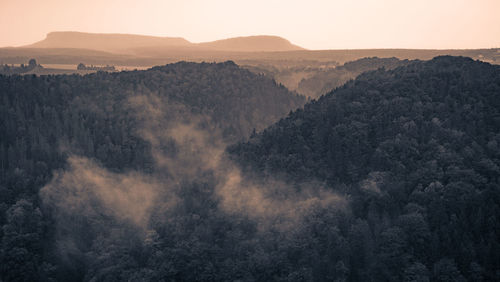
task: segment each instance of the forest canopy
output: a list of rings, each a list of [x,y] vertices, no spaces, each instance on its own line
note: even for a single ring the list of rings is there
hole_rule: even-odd
[[[219,156],[226,143],[241,140],[257,130],[263,129],[306,102],[305,97],[290,92],[270,79],[240,68],[232,62],[218,63],[194,63],[180,62],[147,70],[115,73],[99,72],[88,75],[55,75],[46,76],[24,75],[0,76],[0,212],[1,238],[0,261],[0,281],[52,281],[105,280],[109,277],[148,277],[153,280],[167,273],[128,273],[117,274],[118,269],[106,273],[100,264],[93,264],[104,249],[95,244],[116,244],[131,251],[138,246],[127,241],[118,242],[113,230],[120,230],[123,240],[137,239],[139,243],[153,233],[166,240],[173,240],[159,229],[167,226],[158,222],[158,229],[150,225],[147,232],[142,229],[142,222],[148,221],[154,199],[164,197],[173,198],[172,186],[180,185],[185,188],[179,197],[204,197],[188,190],[201,189],[205,184],[196,184],[202,173],[209,174],[210,159]],[[180,222],[192,214],[179,204],[179,216],[172,224],[183,225],[178,244],[184,244],[185,235],[193,231]],[[130,269],[127,257],[117,254],[118,258],[111,263]],[[200,272],[194,272],[185,266],[176,276],[189,280],[184,274],[199,276]],[[167,258],[160,256],[154,259],[156,264]],[[144,258],[132,256],[143,264]],[[215,224],[210,228],[223,228]],[[190,251],[180,247],[180,251]]]
[[[366,72],[316,100],[308,101],[268,78],[240,68],[233,63],[179,63],[138,71],[62,76],[0,76],[0,281],[481,281],[499,281],[500,265],[500,168],[500,67],[466,58],[444,56],[428,61],[406,62],[398,66]]]
[[[349,258],[342,260],[349,269],[349,279],[355,281],[402,281],[426,281],[497,280],[500,267],[499,246],[500,182],[500,67],[476,61],[469,58],[444,56],[428,61],[415,62],[392,70],[381,69],[365,73],[341,87],[309,103],[246,142],[232,146],[229,150],[239,162],[250,170],[265,175],[283,174],[294,180],[314,179],[326,182],[328,187],[351,198],[350,234],[345,237],[350,243]]]

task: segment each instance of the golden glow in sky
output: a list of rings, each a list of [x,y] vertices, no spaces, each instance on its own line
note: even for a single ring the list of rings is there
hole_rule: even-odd
[[[484,48],[500,47],[500,0],[329,0],[310,0],[306,1],[284,0],[213,0],[18,0],[0,0],[0,46],[20,46],[42,40],[49,31],[75,31],[105,33],[123,33],[183,37],[192,42],[209,41],[239,36],[256,35],[276,35],[281,36],[300,46],[311,49],[398,48],[435,48],[439,49]]]

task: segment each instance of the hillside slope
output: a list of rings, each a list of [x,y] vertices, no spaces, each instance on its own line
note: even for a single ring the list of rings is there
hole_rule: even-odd
[[[314,179],[326,182],[333,189],[350,197],[354,218],[369,227],[362,243],[354,243],[359,253],[351,253],[351,279],[365,281],[367,276],[378,281],[400,281],[417,277],[439,281],[445,277],[456,282],[466,277],[472,281],[479,279],[479,275],[489,281],[498,280],[500,246],[498,242],[500,221],[500,88],[500,67],[461,57],[438,57],[430,61],[416,62],[391,70],[380,70],[364,73],[355,80],[307,105],[244,143],[233,146],[229,151],[249,170],[256,170],[265,175],[281,174],[296,181]]]
[[[130,259],[145,262],[142,255],[132,253],[145,239],[145,232],[160,234],[157,239],[185,244],[193,232],[185,220],[198,220],[193,214],[206,216],[206,224],[215,230],[229,234],[234,217],[221,211],[216,204],[220,197],[214,187],[224,165],[216,166],[226,143],[245,138],[255,129],[263,129],[305,102],[305,97],[296,95],[269,79],[240,68],[232,62],[199,64],[182,62],[141,71],[47,76],[24,75],[0,76],[0,267],[0,281],[100,281],[114,279],[153,281],[177,279],[192,280],[204,271],[178,267],[175,273],[157,264],[183,262],[182,254],[174,255],[176,247],[161,246],[166,256],[175,255],[171,260],[158,252],[148,265],[152,271],[128,270]],[[125,253],[108,256],[103,245],[131,250],[131,257]],[[119,268],[108,268],[103,260],[108,259]],[[228,224],[226,228],[211,221],[219,219]],[[200,251],[211,254],[207,249],[193,247],[192,252]],[[171,233],[174,229],[181,233],[175,240]],[[206,264],[211,258],[199,262]]]

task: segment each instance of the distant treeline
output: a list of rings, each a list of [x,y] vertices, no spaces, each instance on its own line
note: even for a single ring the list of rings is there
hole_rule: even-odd
[[[83,63],[79,63],[77,66],[77,70],[86,70],[103,71],[114,71],[116,70],[114,66],[108,66],[110,65],[102,66],[95,66],[93,65],[87,66],[84,64]]]
[[[6,65],[8,64],[2,65],[0,65],[0,74],[10,75],[11,74],[20,74],[25,73],[31,71],[36,68],[43,68],[41,65],[37,64],[36,60],[34,59],[30,59],[28,65],[21,64],[19,67],[11,65],[12,66]]]

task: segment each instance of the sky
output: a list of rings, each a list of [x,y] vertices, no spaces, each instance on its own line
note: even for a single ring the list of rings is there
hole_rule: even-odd
[[[500,48],[500,0],[309,0],[305,1],[285,0],[64,0],[0,0],[0,46],[21,46],[41,40],[51,31],[74,31],[104,33],[126,33],[162,36],[183,37],[192,42],[202,42],[239,36],[258,35],[275,35],[283,37],[295,44],[308,49],[411,48],[434,49]]]

